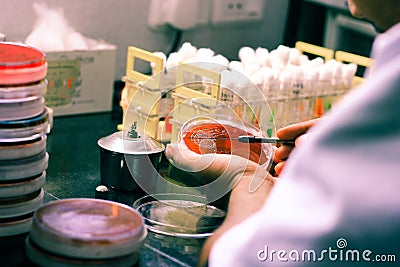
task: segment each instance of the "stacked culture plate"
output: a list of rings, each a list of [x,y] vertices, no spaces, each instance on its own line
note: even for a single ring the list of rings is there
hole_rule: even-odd
[[[46,151],[46,135],[49,130],[49,113],[45,105],[44,95],[47,88],[47,63],[44,53],[32,47],[16,43],[0,42],[0,237],[12,236],[29,232],[32,222],[33,214],[38,207],[43,204],[44,193],[43,189],[46,179],[46,172],[49,157]]]

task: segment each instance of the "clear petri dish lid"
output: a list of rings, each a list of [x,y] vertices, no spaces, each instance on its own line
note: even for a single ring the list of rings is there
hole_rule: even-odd
[[[272,145],[267,143],[244,143],[237,140],[239,136],[245,136],[268,137],[267,133],[261,130],[259,126],[247,122],[236,116],[230,116],[218,114],[207,114],[195,117],[188,120],[182,125],[178,134],[178,142],[183,143],[191,150],[199,154],[228,154],[240,156],[246,158],[259,164],[269,169],[274,150]]]
[[[145,224],[150,231],[160,234],[184,238],[205,238],[212,235],[213,231],[221,225],[226,215],[225,211],[222,210],[206,203],[206,198],[198,195],[166,193],[164,194],[154,194],[143,197],[134,202],[133,207],[143,216]]]

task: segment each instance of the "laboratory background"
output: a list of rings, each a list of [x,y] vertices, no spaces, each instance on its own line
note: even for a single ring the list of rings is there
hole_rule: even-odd
[[[353,87],[363,82],[373,63],[369,57],[373,40],[379,34],[368,22],[351,17],[346,0],[99,0],[72,0],[14,1],[0,0],[0,256],[8,266],[195,266],[203,243],[222,222],[225,214],[227,192],[223,192],[210,204],[193,188],[204,185],[186,170],[179,169],[165,157],[165,147],[170,143],[188,141],[196,129],[204,130],[211,121],[204,115],[213,114],[213,119],[234,128],[236,135],[257,135],[261,138],[273,138],[277,129],[289,124],[322,116]],[[263,153],[256,159],[269,168],[273,150],[270,144],[257,144]],[[190,144],[202,154],[202,149],[215,149],[201,141]],[[231,115],[245,122],[236,124]]]

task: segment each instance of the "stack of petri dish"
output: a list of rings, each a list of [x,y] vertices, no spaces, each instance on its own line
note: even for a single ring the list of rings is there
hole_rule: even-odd
[[[49,129],[49,112],[45,105],[44,95],[47,88],[47,65],[45,54],[39,50],[22,44],[6,42],[0,42],[0,237],[15,236],[29,231],[32,223],[33,214],[38,207],[43,204],[44,192],[43,187],[45,183],[49,156],[46,150],[46,140]]]

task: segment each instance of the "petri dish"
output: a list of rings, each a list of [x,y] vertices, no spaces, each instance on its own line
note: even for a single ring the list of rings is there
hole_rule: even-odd
[[[31,214],[39,207],[43,204],[44,198],[44,191],[42,188],[36,191],[25,195],[21,195],[16,197],[12,197],[2,198],[0,201],[0,219],[14,218],[25,215],[31,213]]]
[[[48,136],[44,135],[37,138],[31,141],[24,142],[6,143],[0,143],[0,160],[13,160],[25,158],[33,156],[40,153],[46,149],[46,143],[47,137]]]
[[[43,136],[48,133],[49,123],[49,111],[46,107],[42,111],[42,113],[34,117],[18,120],[4,121],[0,121],[0,143],[8,143],[6,144],[21,142],[31,142]]]
[[[20,43],[2,42],[0,45],[0,85],[19,85],[37,82],[45,78],[47,73],[47,65],[45,53],[37,49]]]
[[[26,119],[34,117],[40,115],[43,111],[45,107],[45,100],[43,96],[28,96],[30,97],[11,99],[0,99],[0,121],[6,121]]]
[[[38,96],[45,95],[47,91],[47,88],[48,82],[46,78],[38,83],[31,84],[18,86],[13,86],[1,87],[0,85],[0,99],[6,99],[25,98],[31,96]]]
[[[49,202],[37,209],[33,217],[32,227],[29,236],[30,241],[43,250],[64,257],[83,259],[105,259],[121,257],[133,254],[138,254],[143,243],[147,235],[147,231],[144,226],[143,219],[139,213],[131,207],[120,203],[104,200],[85,198],[72,198]]]
[[[44,171],[43,173],[38,175],[31,178],[14,181],[9,181],[6,183],[0,183],[0,198],[4,199],[6,198],[10,198],[17,197],[30,194],[41,189],[45,184],[46,178],[46,172]]]
[[[4,218],[0,224],[0,237],[8,238],[12,238],[8,240],[12,240],[15,236],[20,234],[29,232],[32,222],[32,214],[27,214],[27,215],[19,217],[19,215],[15,220],[5,221]]]
[[[271,144],[261,143],[242,143],[234,139],[242,135],[247,135],[267,137],[258,127],[234,117],[230,116],[215,114],[211,114],[194,117],[185,122],[181,127],[178,138],[179,142],[184,143],[191,150],[199,154],[209,154],[209,153],[237,155],[258,163],[263,166],[269,166],[273,152],[273,148]]]
[[[8,182],[14,180],[14,181],[23,179],[35,176],[42,173],[47,169],[49,156],[45,149],[41,152],[33,156],[25,158],[9,160],[0,160],[0,182],[5,183],[3,182]]]
[[[133,206],[143,217],[148,230],[155,233],[173,237],[199,239],[205,238],[212,235],[213,231],[221,225],[226,215],[225,211],[222,210],[206,203],[206,198],[198,195],[168,193],[163,194],[156,194],[144,196],[133,203]]]

